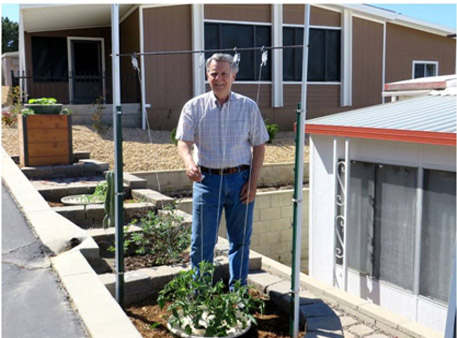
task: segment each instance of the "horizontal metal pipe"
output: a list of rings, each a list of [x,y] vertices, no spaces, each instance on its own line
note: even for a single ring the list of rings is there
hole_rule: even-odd
[[[228,52],[238,52],[243,51],[260,50],[260,51],[277,49],[298,48],[303,48],[303,45],[293,45],[289,46],[265,47],[257,47],[235,48],[214,49],[204,50],[187,50],[165,51],[159,51],[151,52],[135,53],[137,52],[129,53],[122,53],[116,55],[122,57],[136,55],[134,56],[149,55],[165,55],[184,54],[205,53]]]

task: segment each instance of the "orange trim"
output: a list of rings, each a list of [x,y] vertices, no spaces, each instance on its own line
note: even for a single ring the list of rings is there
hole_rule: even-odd
[[[456,133],[450,133],[404,130],[375,128],[357,127],[348,127],[325,125],[307,124],[306,127],[305,132],[311,134],[316,134],[337,136],[381,140],[406,142],[428,144],[452,146],[456,147]]]

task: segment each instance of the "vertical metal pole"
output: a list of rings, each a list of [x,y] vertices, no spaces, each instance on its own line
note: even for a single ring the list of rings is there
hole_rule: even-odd
[[[116,253],[116,288],[115,297],[122,308],[124,305],[124,277],[123,226],[123,189],[122,146],[122,114],[120,96],[120,79],[119,50],[119,8],[117,4],[111,6],[112,40],[112,64],[113,74],[112,78],[113,84],[113,123],[115,150],[115,235],[116,239],[115,243]]]
[[[456,302],[457,298],[456,290],[457,282],[456,277],[457,255],[457,240],[456,243],[453,264],[453,268],[452,266],[453,271],[451,281],[449,297],[447,315],[445,330],[445,338],[456,338],[456,331],[457,321],[456,323],[457,315],[457,309]]]
[[[300,277],[301,239],[303,190],[304,143],[305,139],[305,126],[306,114],[307,92],[308,49],[309,31],[310,5],[306,3],[304,14],[304,32],[302,68],[301,104],[298,105],[297,114],[296,158],[295,165],[294,209],[293,222],[293,249],[292,272],[292,291],[293,299],[292,303],[293,307],[293,316],[290,327],[290,336],[295,338],[298,337],[299,325],[299,299]]]
[[[348,232],[348,208],[349,204],[350,182],[350,168],[351,170],[350,163],[350,143],[348,138],[345,141],[345,190],[344,197],[345,195],[344,214],[345,220],[344,224],[343,247],[343,290],[347,292],[347,283],[348,275],[347,277],[348,267],[348,255],[347,250],[348,244],[347,246]]]
[[[336,267],[336,251],[337,245],[336,234],[338,230],[337,218],[338,212],[337,196],[338,194],[338,141],[337,137],[334,137],[333,142],[333,165],[334,187],[334,191],[333,195],[334,201],[334,213],[333,217],[334,223],[334,230],[332,238],[333,261],[332,266],[332,286],[335,286],[337,284]]]

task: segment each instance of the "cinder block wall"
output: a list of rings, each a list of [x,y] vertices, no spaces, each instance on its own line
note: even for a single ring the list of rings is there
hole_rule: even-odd
[[[65,105],[65,108],[67,108],[71,111],[72,117],[72,123],[82,125],[90,125],[93,123],[92,116],[97,110],[96,106],[89,104],[87,105]],[[123,127],[134,128],[141,128],[141,116],[140,105],[132,103],[133,104],[122,104],[122,123]],[[102,123],[106,125],[113,125],[113,104],[105,104],[102,116]]]
[[[293,199],[293,191],[292,189],[267,192],[258,192],[256,198],[254,212],[253,233],[251,239],[251,249],[258,252],[279,262],[290,266],[292,261],[292,243]],[[301,243],[301,271],[308,273],[308,226],[309,204],[309,188],[304,188],[303,193],[302,220]],[[190,214],[192,213],[192,201],[188,199],[179,203],[178,208]],[[219,235],[226,238],[225,214],[223,214],[219,231]]]

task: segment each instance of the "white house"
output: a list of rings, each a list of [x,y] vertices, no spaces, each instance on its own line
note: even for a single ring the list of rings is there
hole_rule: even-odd
[[[456,244],[456,90],[455,81],[445,79],[445,89],[431,91],[429,94],[310,120],[306,126],[306,132],[310,134],[310,195],[309,272],[311,276],[324,281],[432,328],[444,332],[452,269]],[[410,82],[393,90],[402,91],[409,86],[409,90],[418,90]]]

